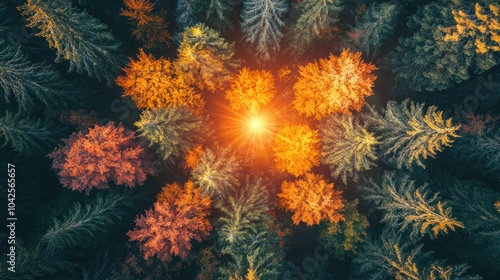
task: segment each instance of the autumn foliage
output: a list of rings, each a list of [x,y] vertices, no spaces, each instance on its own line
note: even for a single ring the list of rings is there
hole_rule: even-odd
[[[151,55],[146,55],[141,48],[137,60],[131,59],[124,69],[126,75],[117,77],[116,83],[124,89],[123,95],[131,98],[139,108],[145,109],[164,108],[168,108],[170,104],[176,107],[183,105],[199,113],[203,110],[204,102],[202,97],[194,91],[190,84],[191,78],[185,73],[178,70],[170,60],[164,58],[156,59]]]
[[[310,129],[307,125],[303,125],[289,126],[287,125],[276,134],[273,145],[274,159],[277,168],[281,171],[285,171],[295,176],[299,176],[306,173],[314,166],[318,165],[319,163],[318,131]]]
[[[187,181],[182,189],[177,183],[166,185],[158,196],[153,208],[146,211],[146,214],[135,218],[136,225],[135,229],[126,233],[131,241],[138,241],[140,244],[140,248],[144,255],[144,259],[148,260],[151,257],[155,256],[162,261],[170,261],[174,255],[185,259],[192,247],[191,241],[194,240],[200,242],[207,237],[212,228],[208,220],[210,205],[211,207],[211,200],[208,196],[201,194],[191,181]]]
[[[234,79],[230,89],[226,93],[225,97],[230,103],[232,109],[237,111],[242,109],[253,113],[257,112],[273,98],[276,92],[274,85],[274,79],[271,73],[266,70],[251,70],[247,68],[243,68]]]
[[[341,197],[341,191],[334,190],[334,183],[327,183],[322,175],[316,175],[308,172],[303,178],[292,182],[284,181],[281,187],[281,193],[278,194],[280,206],[286,210],[293,212],[292,220],[294,224],[305,223],[309,226],[318,224],[322,221],[327,221],[335,223],[345,219],[342,213],[344,208],[344,204]]]
[[[299,77],[294,86],[295,96],[293,103],[296,110],[306,116],[321,119],[333,113],[349,114],[353,111],[360,111],[365,102],[365,97],[373,95],[372,90],[376,76],[370,73],[377,68],[373,64],[365,63],[361,58],[361,53],[352,53],[345,49],[339,57],[331,55],[327,58],[299,67]]]
[[[85,134],[81,132],[73,133],[68,139],[63,139],[64,145],[58,147],[48,156],[53,159],[53,169],[58,170],[58,174],[62,185],[73,190],[84,191],[88,194],[92,188],[101,189],[105,189],[109,187],[107,182],[112,181],[118,185],[124,185],[128,187],[132,187],[143,184],[148,174],[153,174],[154,170],[152,164],[146,159],[145,150],[135,138],[135,133],[124,128],[121,124],[117,126],[112,122],[104,126],[97,125],[92,128]]]

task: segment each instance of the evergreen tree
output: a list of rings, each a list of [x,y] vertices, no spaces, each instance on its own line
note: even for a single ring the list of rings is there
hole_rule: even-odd
[[[469,265],[445,265],[444,261],[435,260],[428,253],[422,252],[423,245],[417,245],[415,241],[410,241],[403,239],[392,231],[385,230],[379,240],[370,240],[366,242],[361,253],[357,255],[354,261],[360,278],[367,278],[375,280],[390,279],[437,280],[465,279],[476,280],[483,279],[476,275],[466,275]]]
[[[295,58],[299,58],[316,39],[328,36],[333,25],[339,21],[340,13],[343,11],[342,0],[304,0],[294,5],[294,8],[298,14],[298,18],[294,25],[291,28],[288,43],[288,50]]]
[[[351,28],[347,33],[346,43],[352,51],[360,51],[367,55],[376,55],[384,42],[393,32],[396,27],[396,23],[400,10],[397,4],[386,2],[382,3],[373,3],[367,9],[361,18],[356,24],[356,26]]]
[[[228,27],[232,28],[232,20],[235,8],[242,2],[238,0],[195,0],[199,2],[199,8],[201,12],[205,14],[205,22],[209,23],[209,25],[222,31]]]
[[[155,147],[159,155],[165,160],[174,163],[174,158],[178,158],[182,157],[184,153],[211,135],[210,123],[207,116],[197,116],[190,110],[183,106],[176,108],[171,106],[167,109],[160,108],[158,109],[146,110],[142,112],[140,120],[135,123],[139,136],[144,138],[149,142],[149,146]]]
[[[434,157],[447,146],[449,147],[454,142],[453,138],[459,137],[457,133],[460,126],[454,126],[451,119],[443,120],[443,111],[437,111],[437,106],[432,106],[428,107],[425,115],[423,109],[425,104],[411,102],[407,99],[399,104],[394,101],[389,101],[382,115],[370,107],[371,113],[366,116],[368,123],[373,126],[375,130],[379,132],[382,140],[381,149],[388,158],[389,162],[394,164],[399,168],[405,167],[411,169],[414,163],[424,168],[425,166],[422,160],[428,157]]]
[[[62,108],[67,107],[72,103],[79,103],[84,93],[77,87],[69,83],[62,79],[55,69],[41,63],[31,63],[26,55],[22,53],[20,47],[15,50],[4,40],[0,38],[0,85],[3,89],[7,102],[10,102],[9,98],[13,96],[17,101],[20,109],[24,111],[31,111],[38,107],[40,102],[47,108],[55,110]]]
[[[203,192],[217,198],[225,197],[239,186],[239,179],[242,168],[240,162],[236,156],[231,153],[229,149],[219,149],[214,151],[207,148],[203,153],[197,166],[192,170],[192,175],[195,182]]]
[[[255,55],[258,60],[262,62],[272,60],[272,57],[280,50],[280,42],[283,36],[282,29],[284,25],[283,17],[287,11],[287,3],[283,0],[243,0],[243,10],[241,16],[242,20],[241,27],[244,34],[243,39],[255,49]]]
[[[429,91],[446,89],[461,81],[469,79],[472,73],[481,73],[498,64],[500,58],[498,50],[486,50],[486,40],[469,33],[470,29],[464,30],[462,25],[461,18],[453,15],[464,15],[464,11],[472,11],[475,5],[472,1],[448,1],[440,0],[421,7],[415,15],[411,17],[407,25],[415,33],[409,38],[400,39],[400,44],[389,59],[391,68],[401,83],[408,88],[420,91],[425,90]],[[488,27],[494,27],[473,18],[477,15],[471,15],[469,19],[479,25],[478,29],[483,29],[485,36],[499,36],[498,29],[487,32]],[[482,7],[478,12],[479,17],[487,17]],[[493,21],[495,17],[493,12],[489,16]],[[493,10],[499,5],[492,4]],[[455,32],[462,29],[465,33]],[[474,30],[473,34],[481,34]],[[478,53],[477,48],[482,49]],[[485,1],[491,3],[494,1]]]
[[[378,184],[371,179],[366,180],[360,189],[367,194],[363,197],[369,201],[379,209],[384,210],[384,216],[382,221],[401,232],[411,227],[410,238],[415,239],[426,234],[435,239],[441,232],[447,234],[449,230],[455,230],[455,227],[464,228],[463,224],[455,219],[451,214],[451,208],[446,206],[441,200],[439,193],[431,194],[428,189],[428,185],[425,184],[419,187],[415,187],[415,181],[411,180],[409,175],[398,175],[393,172],[385,172],[382,179]]]
[[[187,27],[195,25],[196,21],[196,9],[195,5],[196,0],[178,0],[176,6],[175,13],[176,11],[176,21],[177,29],[180,30],[185,30]]]
[[[320,138],[322,150],[321,153],[321,161],[329,166],[332,171],[332,176],[336,178],[341,177],[345,184],[348,177],[357,180],[359,177],[359,172],[369,170],[377,165],[375,162],[378,158],[375,152],[376,146],[380,144],[378,138],[361,126],[359,121],[351,116],[342,116],[332,115],[320,126]]]
[[[28,27],[37,27],[40,31],[37,35],[45,38],[51,47],[57,49],[57,55],[56,62],[63,60],[68,60],[70,65],[70,71],[75,71],[80,74],[86,73],[90,77],[106,81],[110,86],[113,81],[122,64],[123,58],[119,51],[120,44],[113,36],[106,26],[83,10],[77,8],[68,0],[54,0],[50,1],[38,0],[28,0],[25,4],[19,7],[22,15],[27,17]]]
[[[178,50],[178,57],[175,63],[182,71],[193,75],[193,82],[201,89],[206,89],[212,92],[222,89],[225,84],[231,79],[231,72],[238,67],[238,63],[234,58],[234,43],[229,44],[221,37],[219,32],[213,29],[209,28],[202,22],[196,25],[188,28],[182,34],[183,39]]]
[[[22,113],[13,114],[6,111],[6,115],[0,119],[0,138],[3,141],[2,148],[8,144],[12,146],[13,150],[21,154],[28,155],[39,153],[44,153],[57,144],[61,129],[49,120],[36,119],[32,117],[24,117]]]

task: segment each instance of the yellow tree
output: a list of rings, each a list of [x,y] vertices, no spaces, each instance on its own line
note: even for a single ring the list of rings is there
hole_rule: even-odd
[[[276,92],[274,85],[274,79],[271,73],[266,70],[251,70],[247,68],[243,68],[236,77],[235,77],[230,89],[226,93],[225,98],[229,101],[232,109],[234,110],[238,110],[242,109],[254,113],[258,112],[260,108],[268,103],[274,96]]]
[[[199,114],[203,111],[204,102],[202,96],[196,93],[190,83],[191,79],[187,74],[178,70],[171,61],[165,58],[155,59],[152,55],[148,55],[141,49],[137,60],[131,59],[124,69],[126,75],[117,77],[116,83],[124,89],[123,95],[131,98],[140,109],[148,109],[167,108],[171,105],[178,107],[183,105]]]
[[[352,53],[345,49],[338,57],[331,55],[328,58],[313,62],[299,68],[299,77],[297,81],[294,85],[295,97],[293,103],[296,110],[302,114],[313,117],[317,119],[321,119],[333,113],[349,114],[353,111],[360,111],[365,102],[365,97],[373,95],[372,88],[376,79],[375,75],[370,73],[377,68],[373,64],[365,63],[361,58],[361,53]]]
[[[447,33],[444,40],[458,43],[464,39],[473,42],[477,54],[485,54],[491,51],[496,52],[500,51],[500,4],[496,3],[492,3],[484,6],[476,2],[471,14],[468,10],[462,9],[451,11],[456,22],[456,26],[446,29]]]
[[[292,182],[284,181],[281,187],[281,193],[278,194],[279,200],[279,205],[284,209],[293,212],[292,220],[294,224],[305,223],[309,226],[318,224],[322,221],[328,221],[333,223],[337,223],[345,218],[342,213],[344,206],[341,195],[341,191],[334,190],[334,184],[326,182],[322,175],[316,175],[308,172],[303,178]]]
[[[281,171],[285,171],[297,177],[309,171],[314,166],[318,165],[319,163],[318,131],[310,129],[308,125],[301,125],[289,126],[287,125],[276,134],[272,148],[274,152],[274,159],[277,169]]]

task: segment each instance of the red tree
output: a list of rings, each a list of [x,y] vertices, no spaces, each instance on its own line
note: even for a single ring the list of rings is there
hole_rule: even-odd
[[[146,178],[147,174],[154,174],[154,169],[152,163],[147,160],[144,149],[135,138],[135,133],[124,128],[121,124],[116,127],[114,123],[110,123],[105,126],[96,125],[85,134],[81,132],[73,133],[68,139],[63,139],[64,145],[59,146],[48,156],[53,159],[53,164],[52,168],[57,170],[62,185],[73,190],[84,191],[88,194],[92,188],[105,189],[109,187],[108,182],[111,181],[118,185],[125,185],[132,188],[136,185],[142,185]]]
[[[194,185],[190,180],[182,188],[176,183],[170,184],[165,186],[157,197],[157,201],[154,205],[152,209],[146,211],[146,214],[137,217],[135,221],[136,225],[135,229],[127,233],[130,241],[139,241],[141,250],[144,254],[144,259],[148,260],[151,256],[155,256],[162,261],[170,261],[174,255],[185,259],[192,247],[191,240],[201,241],[208,236],[212,228],[208,220],[209,211],[211,204],[211,198],[207,195],[203,195]]]

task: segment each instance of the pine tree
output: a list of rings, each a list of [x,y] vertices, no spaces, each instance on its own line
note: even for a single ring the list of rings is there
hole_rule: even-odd
[[[196,15],[196,0],[178,0],[176,6],[175,13],[176,11],[176,18],[175,16],[177,28],[179,30],[185,30],[187,27],[192,26],[197,22]]]
[[[28,155],[39,153],[45,153],[58,143],[59,134],[62,132],[54,123],[48,120],[36,119],[32,117],[24,117],[22,113],[13,114],[7,111],[5,116],[0,119],[0,137],[3,143],[1,147],[5,147],[8,143],[12,146],[13,150],[21,154]]]
[[[230,81],[232,75],[231,72],[238,67],[238,63],[234,57],[234,43],[229,44],[221,37],[219,32],[206,26],[205,24],[201,23],[188,28],[182,34],[183,39],[178,50],[178,57],[175,63],[182,71],[192,74],[194,83],[199,88],[214,92],[222,89],[226,83]]]
[[[259,61],[264,62],[271,60],[275,54],[280,50],[280,43],[283,36],[282,29],[285,25],[283,18],[288,9],[286,1],[282,0],[243,0],[243,10],[241,16],[242,19],[241,26],[243,33],[243,39],[255,49],[255,56]]]
[[[367,233],[367,229],[369,225],[367,218],[357,211],[358,199],[355,200],[345,202],[344,213],[344,220],[337,223],[332,223],[328,222],[322,225],[320,232],[320,238],[325,242],[326,246],[334,250],[334,256],[341,259],[345,259],[345,256],[357,254],[358,248],[365,239]]]
[[[194,181],[200,188],[203,192],[215,198],[225,198],[230,192],[234,190],[240,185],[239,180],[240,174],[242,170],[241,165],[239,160],[230,150],[226,148],[214,150],[207,148],[203,153],[197,166],[193,169],[192,174]]]
[[[454,141],[453,138],[460,136],[457,133],[460,126],[454,126],[451,119],[443,120],[443,111],[438,111],[436,106],[429,106],[425,114],[423,110],[425,104],[411,102],[407,99],[399,104],[394,101],[389,101],[382,115],[370,108],[371,112],[367,117],[367,121],[380,135],[382,140],[381,149],[388,158],[389,162],[394,163],[400,170],[403,166],[411,170],[414,163],[425,168],[423,161],[429,157],[434,157],[445,147],[451,146]]]
[[[115,39],[106,26],[96,19],[89,15],[87,11],[75,8],[71,1],[67,0],[55,0],[51,1],[35,0],[28,0],[25,4],[19,7],[22,15],[27,17],[28,27],[37,27],[40,31],[37,35],[45,38],[51,47],[57,50],[57,55],[56,62],[63,60],[68,60],[70,64],[70,71],[75,71],[80,74],[85,73],[90,77],[106,81],[110,85],[114,80],[123,60],[122,56],[119,51],[120,43]]]
[[[391,68],[397,76],[399,82],[407,88],[420,91],[425,90],[430,91],[443,90],[470,78],[472,73],[481,73],[498,64],[500,60],[499,52],[491,50],[484,52],[486,41],[480,34],[477,39],[475,29],[464,30],[464,34],[460,34],[455,31],[463,30],[459,17],[455,18],[454,13],[458,15],[462,12],[474,9],[473,1],[435,1],[419,9],[417,13],[408,22],[409,29],[415,33],[411,37],[402,39],[395,52],[391,54],[389,59]],[[482,24],[479,20],[475,20],[487,37],[489,25]],[[493,36],[489,38],[498,38],[498,31],[491,30]],[[474,30],[474,36],[467,35],[469,30]],[[479,12],[479,17],[486,17],[484,13]],[[477,53],[477,48],[483,50]],[[492,12],[491,19],[495,17]],[[477,16],[471,14],[472,18]],[[492,6],[495,10],[494,3]]]
[[[396,27],[396,23],[400,10],[397,4],[386,2],[382,3],[373,3],[367,9],[361,18],[356,24],[356,26],[351,28],[347,33],[346,43],[352,51],[359,51],[367,55],[375,55],[378,53],[384,42],[393,32]]]
[[[441,233],[447,234],[450,230],[454,231],[457,228],[464,228],[463,224],[455,219],[451,214],[452,209],[442,202],[439,193],[431,194],[428,189],[428,185],[425,184],[419,187],[415,187],[415,182],[407,175],[398,175],[394,172],[385,172],[382,179],[379,183],[375,182],[371,179],[365,181],[360,190],[367,194],[363,197],[379,209],[384,210],[384,216],[382,220],[392,227],[402,232],[411,227],[410,238],[415,239],[426,234],[435,239]]]
[[[364,244],[363,250],[354,260],[360,278],[367,278],[375,280],[390,279],[434,280],[468,279],[473,280],[478,280],[483,279],[476,275],[466,275],[469,266],[464,264],[458,265],[445,265],[444,261],[435,260],[428,253],[422,252],[423,245],[417,245],[415,241],[410,241],[403,239],[395,233],[386,229],[378,240],[370,240]]]
[[[169,162],[174,163],[174,158],[180,158],[189,150],[197,144],[201,143],[205,138],[210,136],[212,132],[210,128],[211,123],[208,119],[208,116],[197,116],[190,110],[183,106],[176,108],[171,106],[167,109],[158,109],[146,110],[142,112],[140,120],[134,123],[137,128],[139,136],[144,138],[149,142],[149,146],[153,146],[161,157]]]
[[[7,103],[11,97],[15,97],[18,103],[20,111],[31,111],[40,106],[40,102],[47,108],[54,110],[67,107],[73,103],[77,104],[81,102],[83,92],[77,87],[69,83],[62,79],[55,69],[44,64],[40,63],[31,63],[26,55],[22,53],[20,48],[14,49],[4,40],[0,38],[0,85],[3,89]]]
[[[330,31],[334,24],[338,22],[343,8],[341,0],[304,0],[299,3],[295,4],[294,8],[298,14],[298,18],[294,25],[291,28],[288,43],[288,50],[296,59],[300,57],[315,40],[329,35]]]
[[[321,161],[329,166],[332,171],[332,176],[336,178],[341,177],[345,184],[348,177],[356,181],[359,177],[359,173],[364,171],[369,170],[377,165],[375,161],[378,159],[375,149],[380,143],[378,138],[361,126],[359,120],[349,116],[343,116],[331,115],[320,127],[320,140],[322,149],[321,154]]]
[[[232,28],[232,20],[235,8],[241,3],[241,1],[229,0],[197,0],[199,4],[199,10],[205,14],[205,18],[204,22],[208,22],[210,26],[222,31],[228,27]]]

